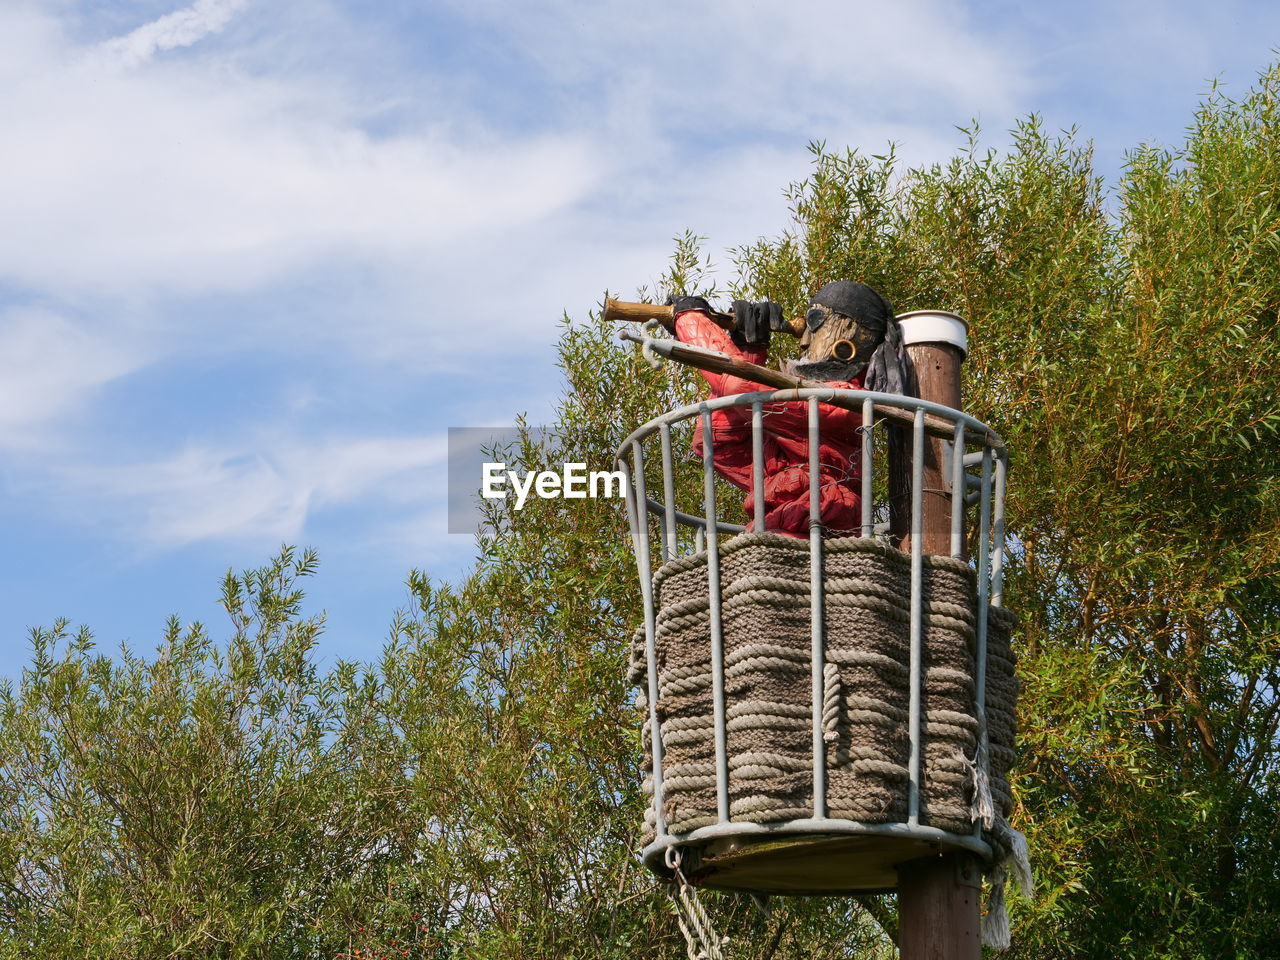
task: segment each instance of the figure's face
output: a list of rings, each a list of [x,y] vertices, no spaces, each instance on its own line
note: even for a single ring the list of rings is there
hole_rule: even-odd
[[[810,323],[800,341],[801,347],[806,349],[806,357],[811,361],[823,361],[835,359],[844,361],[855,360],[861,364],[866,364],[883,338],[883,332],[860,325],[856,320],[823,307],[816,306],[810,310]],[[822,321],[816,330],[812,329],[813,323],[819,316],[813,312],[818,310]]]

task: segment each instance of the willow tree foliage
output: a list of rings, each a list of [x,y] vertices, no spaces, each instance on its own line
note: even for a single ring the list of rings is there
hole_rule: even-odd
[[[1015,957],[1272,957],[1280,954],[1280,677],[1280,391],[1274,371],[1280,334],[1280,73],[1270,73],[1239,103],[1214,93],[1198,112],[1182,149],[1138,148],[1110,191],[1094,175],[1088,146],[1025,122],[1002,153],[970,145],[945,164],[906,170],[894,158],[815,147],[811,174],[787,190],[794,220],[781,234],[736,248],[721,291],[693,236],[681,240],[660,289],[777,299],[794,316],[828,279],[857,278],[879,287],[900,310],[946,307],[971,320],[965,405],[1004,436],[1013,451],[1007,603],[1019,612],[1022,695],[1016,824],[1027,833],[1037,874],[1037,900],[1014,906]],[[636,574],[617,500],[530,501],[519,511],[490,503],[474,574],[451,586],[411,574],[412,607],[398,615],[378,661],[319,670],[312,655],[323,620],[304,615],[300,586],[314,559],[288,551],[262,570],[228,576],[223,592],[233,631],[224,644],[172,623],[154,654],[100,655],[86,632],[37,631],[31,666],[0,694],[0,957],[673,957],[684,949],[660,891],[635,860],[640,818],[638,717],[624,680],[627,640],[640,620]],[[687,371],[649,368],[594,318],[563,325],[564,396],[550,433],[532,432],[506,458],[537,467],[568,452],[600,470],[629,429],[702,391]],[[711,903],[736,957],[891,957],[892,901],[818,900],[780,904],[771,917],[727,895]]]

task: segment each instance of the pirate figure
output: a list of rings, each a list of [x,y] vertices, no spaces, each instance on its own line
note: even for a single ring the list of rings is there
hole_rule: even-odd
[[[907,361],[900,328],[889,303],[874,288],[851,281],[835,281],[823,286],[811,300],[800,341],[804,356],[787,362],[784,369],[793,376],[841,389],[865,389],[902,395],[907,388]],[[738,407],[712,414],[713,457],[717,473],[747,493],[744,506],[751,519],[749,529],[807,538],[810,526],[810,478],[807,405],[800,401],[765,406],[763,443],[764,517],[754,516],[750,409]],[[819,409],[821,441],[819,451],[820,520],[826,531],[850,533],[860,524],[860,414],[850,410],[821,403]],[[734,301],[734,330],[728,332],[711,318],[712,308],[702,297],[673,298],[673,332],[680,341],[764,366],[771,333],[791,330],[775,302]],[[735,375],[702,371],[714,398],[770,389]],[[694,440],[694,453],[702,455],[701,432]]]

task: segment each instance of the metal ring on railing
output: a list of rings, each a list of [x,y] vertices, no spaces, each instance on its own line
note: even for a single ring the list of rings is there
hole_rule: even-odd
[[[651,339],[646,339],[641,348],[642,355],[653,368],[660,369],[666,364],[666,360],[653,352]],[[662,322],[656,319],[652,319],[645,322],[642,326],[642,330],[647,334],[653,334],[664,328]]]

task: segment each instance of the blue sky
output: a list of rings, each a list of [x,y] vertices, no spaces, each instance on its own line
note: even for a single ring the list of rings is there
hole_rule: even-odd
[[[891,139],[909,163],[944,159],[962,140],[955,127],[976,118],[995,147],[1015,120],[1033,111],[1096,142],[1099,170],[1114,180],[1127,149],[1145,140],[1177,144],[1211,78],[1241,94],[1276,55],[1280,10],[1268,4],[1116,3],[768,2],[397,2],[0,0],[0,637],[0,675],[16,675],[26,658],[28,628],[62,616],[91,625],[101,644],[152,647],[169,613],[223,630],[216,583],[227,568],[261,564],[283,541],[318,547],[322,570],[311,586],[312,609],[328,611],[325,658],[375,655],[414,566],[447,578],[466,568],[474,547],[466,537],[445,535],[444,457],[447,428],[545,419],[560,388],[551,354],[560,315],[584,316],[606,289],[629,292],[659,275],[676,235],[691,228],[716,251],[784,228],[783,185],[806,174],[810,139],[877,152]]]

